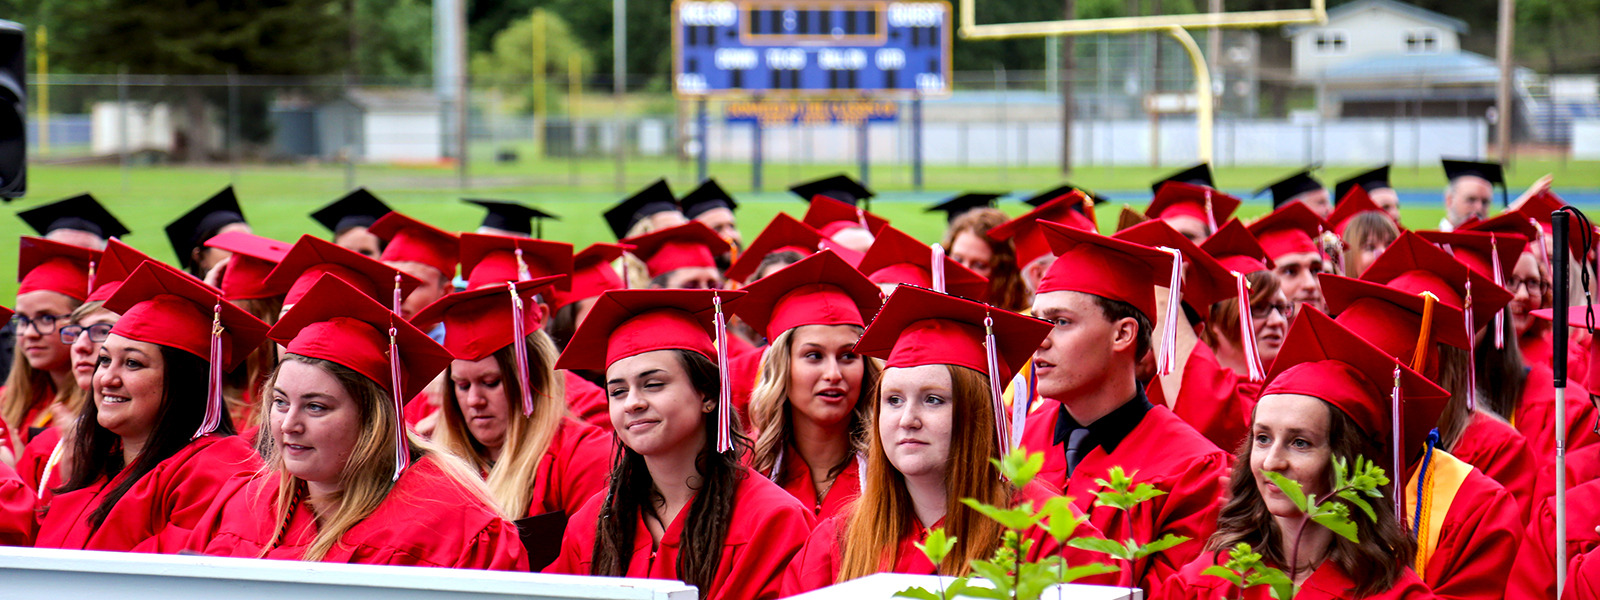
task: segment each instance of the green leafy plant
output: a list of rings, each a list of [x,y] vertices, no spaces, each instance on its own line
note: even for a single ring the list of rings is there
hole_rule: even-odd
[[[1103,554],[1126,563],[1133,571],[1131,580],[1136,586],[1140,578],[1136,565],[1142,560],[1153,554],[1167,550],[1188,541],[1190,537],[1168,534],[1156,540],[1143,543],[1130,539],[1119,541],[1101,538],[1077,538],[1068,543],[1074,547]],[[1096,479],[1095,483],[1101,487],[1096,493],[1096,506],[1113,508],[1125,512],[1145,502],[1167,493],[1148,483],[1135,484],[1131,476],[1119,466],[1114,466],[1108,472],[1109,479]]]
[[[1248,544],[1241,542],[1230,551],[1228,561],[1223,565],[1214,565],[1205,569],[1202,573],[1222,578],[1239,588],[1242,597],[1243,590],[1262,585],[1269,585],[1272,597],[1282,600],[1287,600],[1295,595],[1296,590],[1293,581],[1280,570],[1263,564],[1261,555],[1252,551]]]
[[[1085,518],[1074,514],[1070,498],[1056,497],[1048,500],[1036,510],[1031,500],[1015,507],[997,507],[969,499],[962,502],[1003,527],[1002,543],[990,559],[973,561],[970,566],[974,576],[960,578],[936,592],[915,586],[899,592],[894,596],[922,600],[946,600],[959,597],[979,598],[993,600],[1037,600],[1050,586],[1074,582],[1082,578],[1117,571],[1117,568],[1100,563],[1072,566],[1061,556],[1046,557],[1038,561],[1026,561],[1035,541],[1023,537],[1026,532],[1040,528],[1060,545],[1070,543]],[[1043,453],[1029,454],[1019,448],[998,460],[990,460],[1018,491],[1032,481],[1043,466]],[[957,538],[949,536],[941,529],[932,529],[917,547],[937,567],[953,549]],[[974,585],[977,580],[985,581],[989,585]]]

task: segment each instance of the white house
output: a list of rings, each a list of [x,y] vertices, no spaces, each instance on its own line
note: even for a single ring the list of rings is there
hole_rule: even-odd
[[[1286,33],[1292,40],[1294,74],[1301,79],[1314,79],[1331,67],[1357,60],[1381,56],[1432,55],[1460,53],[1459,36],[1468,32],[1468,25],[1463,21],[1395,0],[1359,0],[1328,10],[1326,24],[1286,28]]]

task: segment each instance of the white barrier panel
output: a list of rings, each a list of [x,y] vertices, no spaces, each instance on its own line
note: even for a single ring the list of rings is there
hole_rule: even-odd
[[[889,573],[880,573],[794,596],[789,600],[832,600],[846,598],[853,600],[889,600],[898,592],[913,586],[919,586],[937,593],[942,581],[946,586],[956,578]],[[1105,586],[1075,585],[1061,585],[1047,589],[1041,597],[1044,600],[1144,600],[1143,590]]]
[[[122,600],[210,600],[244,598],[379,600],[697,600],[697,588],[678,581],[588,577],[438,568],[354,565],[196,556],[181,556],[23,548],[0,548],[0,599],[115,598]]]

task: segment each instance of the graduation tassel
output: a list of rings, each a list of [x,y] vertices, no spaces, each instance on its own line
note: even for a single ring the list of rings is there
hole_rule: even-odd
[[[389,339],[389,357],[390,375],[392,390],[392,403],[395,410],[395,469],[392,481],[397,481],[404,470],[409,467],[410,461],[409,450],[406,437],[406,426],[404,420],[404,405],[402,381],[402,371],[397,340],[398,329],[392,324],[388,331]]]
[[[856,207],[856,216],[861,228],[871,232],[871,228],[868,226],[868,222],[865,215],[865,210],[860,207]]]
[[[1419,372],[1425,372],[1426,361],[1432,341],[1431,331],[1433,314],[1438,298],[1430,292],[1423,292],[1419,295],[1423,298],[1424,303],[1418,339],[1409,366]]]
[[[732,410],[731,389],[727,367],[728,363],[727,354],[728,338],[726,328],[726,318],[722,308],[721,295],[713,294],[715,339],[721,387],[718,400],[717,433],[717,453],[723,453],[732,450],[730,410]]]
[[[1008,425],[1001,387],[997,344],[993,330],[993,321],[991,316],[986,315],[984,322],[985,330],[984,344],[991,396],[995,417],[997,440],[1001,456],[1005,455],[1009,450],[1016,447],[1017,440],[1013,439],[1012,431],[1020,430],[1021,423],[1026,417],[1026,403],[1014,403],[1011,418],[1013,422]],[[1014,409],[1019,406],[1023,409],[1019,411]]]
[[[1397,523],[1404,524],[1403,515],[1404,510],[1403,491],[1406,480],[1403,476],[1402,453],[1401,447],[1402,443],[1401,382],[1401,367],[1397,364],[1393,369],[1394,385],[1391,396],[1392,433],[1393,437],[1391,443],[1393,472],[1390,477],[1394,485],[1394,494],[1392,498]]]
[[[87,285],[86,294],[92,294],[95,288],[95,284],[97,267],[97,262],[91,259],[88,264],[87,277]]]
[[[209,352],[209,367],[205,413],[202,423],[191,439],[196,439],[215,431],[220,425],[225,402],[222,391],[222,374],[223,352],[222,337],[223,329],[220,319],[222,299],[217,297],[213,312],[213,324]]]
[[[516,364],[516,375],[520,390],[524,416],[531,415],[534,409],[534,405],[528,363],[526,333],[524,325],[525,307],[519,294],[515,282],[506,282],[511,295],[512,313],[512,327],[514,339],[512,345],[514,357]]]
[[[402,277],[401,273],[397,271],[394,278],[394,284],[392,302],[392,312],[395,314],[401,314],[402,306],[402,294],[401,287]]]
[[[931,269],[932,289],[940,293],[948,293],[947,289],[945,267],[944,261],[945,257],[945,252],[940,244],[936,243],[931,245]]]
[[[519,281],[523,281],[532,279],[531,275],[523,255],[523,249],[519,246],[515,246],[514,252],[517,268],[517,276]]]
[[[1265,372],[1259,353],[1258,343],[1253,322],[1253,313],[1249,299],[1249,283],[1243,274],[1236,272],[1232,272],[1236,282],[1236,293],[1243,346],[1247,369],[1247,374],[1249,382],[1259,382],[1264,380]]]
[[[1544,245],[1544,236],[1542,227],[1536,219],[1530,217],[1529,221],[1535,233],[1533,244],[1536,248],[1537,256],[1540,264],[1549,265],[1550,261]]]
[[[1472,288],[1470,277],[1465,284],[1464,314],[1465,328],[1468,333],[1467,338],[1469,357],[1467,367],[1471,384],[1471,392],[1468,396],[1468,411],[1475,409],[1477,379],[1475,371],[1475,351],[1476,339],[1473,313]],[[1424,307],[1431,306],[1426,303]]]
[[[1212,191],[1209,187],[1204,190],[1204,210],[1206,214],[1207,223],[1210,232],[1216,232],[1218,228],[1213,210]]]
[[[1157,363],[1157,375],[1169,375],[1175,367],[1176,328],[1178,327],[1178,315],[1182,313],[1181,298],[1181,289],[1184,264],[1181,251],[1166,247],[1157,248],[1173,255],[1173,263],[1169,280],[1167,309],[1163,321],[1162,338],[1156,359]]]
[[[1497,247],[1497,236],[1491,234],[1491,251],[1492,273],[1495,283],[1503,288],[1506,284]],[[1505,339],[1505,329],[1504,325],[1505,311],[1502,307],[1494,316],[1495,339],[1495,349],[1504,349]]]

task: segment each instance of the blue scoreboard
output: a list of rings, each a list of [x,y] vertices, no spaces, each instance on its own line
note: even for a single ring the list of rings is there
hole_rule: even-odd
[[[845,97],[892,95],[944,95],[950,92],[952,9],[946,1],[813,0],[678,0],[673,6],[674,90],[680,97],[773,96],[795,95]]]

